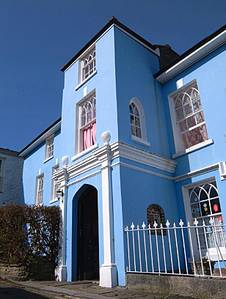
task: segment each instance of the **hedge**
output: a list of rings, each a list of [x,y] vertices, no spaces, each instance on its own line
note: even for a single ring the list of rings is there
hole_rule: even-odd
[[[61,220],[59,207],[31,206],[11,205],[7,205],[0,208],[0,263],[5,264],[10,266],[15,264],[25,266],[32,273],[31,269],[36,263],[36,265],[41,261],[47,261],[52,267],[54,269],[58,262],[60,229]]]

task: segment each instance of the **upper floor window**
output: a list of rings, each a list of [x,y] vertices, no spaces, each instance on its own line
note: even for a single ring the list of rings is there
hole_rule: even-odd
[[[45,159],[49,159],[49,158],[53,157],[54,153],[54,136],[51,136],[47,138],[46,141],[45,157]]]
[[[56,179],[55,175],[59,169],[59,164],[55,165],[52,169],[52,178],[53,176],[52,181],[52,201],[54,201],[58,200],[57,196],[57,192],[60,188],[60,184],[58,180]]]
[[[36,205],[41,205],[43,202],[43,189],[44,179],[44,175],[42,174],[36,177],[36,194],[35,201]]]
[[[140,102],[137,98],[133,98],[130,102],[129,107],[130,116],[130,120],[131,134],[134,139],[142,141],[146,141],[146,130],[145,126],[144,113],[143,108]]]
[[[82,82],[85,80],[92,74],[96,71],[96,50],[94,46],[90,51],[85,54],[80,60],[80,82]]]
[[[87,149],[93,145],[96,144],[96,98],[95,93],[93,93],[87,97],[79,106],[79,151],[82,151]]]
[[[3,174],[4,176],[3,170],[4,172],[3,168],[4,160],[2,159],[0,159],[0,193],[4,192],[3,191]]]
[[[176,128],[174,129],[174,133],[176,134],[175,130],[179,136],[180,141],[181,145],[176,144],[177,148],[183,149],[187,149],[204,141],[208,139],[207,129],[206,126],[200,98],[200,94],[196,82],[193,82],[184,88],[180,89],[177,93],[172,96],[173,102]]]

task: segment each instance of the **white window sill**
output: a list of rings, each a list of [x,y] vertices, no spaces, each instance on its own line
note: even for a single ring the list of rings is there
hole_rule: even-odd
[[[139,138],[135,136],[131,135],[132,140],[147,146],[150,146],[150,143],[145,140],[141,138]]]
[[[77,154],[70,159],[73,161],[74,161],[79,158],[83,156],[97,148],[98,148],[98,144],[94,144],[94,145],[83,151]]]
[[[56,198],[56,199],[49,200],[51,201],[49,202],[50,204],[55,203],[59,201],[60,200]]]
[[[177,158],[184,155],[188,154],[194,151],[198,150],[214,143],[213,139],[209,139],[205,141],[193,146],[189,148],[188,148],[182,152],[177,153],[172,156],[173,158]]]
[[[43,161],[43,163],[45,163],[54,158],[54,156],[52,156],[48,158]]]
[[[79,83],[75,88],[76,91],[90,79],[97,73],[97,70],[95,70],[92,74],[88,76],[85,80]]]

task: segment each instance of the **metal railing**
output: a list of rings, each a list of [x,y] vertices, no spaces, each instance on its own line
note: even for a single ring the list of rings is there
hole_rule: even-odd
[[[216,224],[212,217],[207,224],[204,220],[201,224],[197,219],[191,224],[188,222],[186,226],[181,219],[177,227],[176,223],[171,224],[167,219],[165,225],[154,222],[153,226],[143,223],[141,226],[133,224],[124,228],[126,246],[127,272],[144,273],[177,275],[223,277],[226,277],[226,249],[225,228],[223,224]]]

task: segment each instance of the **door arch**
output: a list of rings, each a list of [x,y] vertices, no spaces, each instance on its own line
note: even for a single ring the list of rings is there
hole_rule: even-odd
[[[98,196],[97,189],[90,185],[84,185],[80,191],[78,199],[77,228],[77,280],[99,280],[99,252],[98,229]]]

